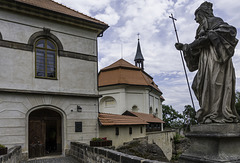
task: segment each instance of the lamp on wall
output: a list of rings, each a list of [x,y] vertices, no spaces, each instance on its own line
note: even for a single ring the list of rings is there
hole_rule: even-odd
[[[82,112],[82,110],[81,106],[77,105],[77,112]]]

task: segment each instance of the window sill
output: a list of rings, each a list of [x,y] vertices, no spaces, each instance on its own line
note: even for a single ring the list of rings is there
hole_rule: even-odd
[[[45,77],[41,77],[35,76],[35,78],[40,79],[44,79],[55,80],[59,80],[57,78]]]

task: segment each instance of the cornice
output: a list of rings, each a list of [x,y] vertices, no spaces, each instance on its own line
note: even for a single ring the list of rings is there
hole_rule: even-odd
[[[98,94],[87,94],[77,93],[61,92],[44,91],[30,90],[26,90],[14,89],[10,89],[0,88],[0,92],[13,93],[30,94],[35,94],[50,95],[54,95],[58,96],[56,95],[63,96],[74,96],[79,97],[94,98],[99,98],[102,96]]]
[[[47,19],[51,21],[55,21],[63,23],[80,27],[88,30],[92,30],[98,33],[98,36],[102,36],[103,32],[110,26],[107,25],[98,23],[83,19],[77,17],[71,16],[61,13],[54,11],[49,10],[34,6],[18,2],[17,2],[13,0],[1,0],[0,4],[0,8],[7,10],[11,10],[11,11],[23,14],[26,14],[30,16],[35,16],[40,18]]]

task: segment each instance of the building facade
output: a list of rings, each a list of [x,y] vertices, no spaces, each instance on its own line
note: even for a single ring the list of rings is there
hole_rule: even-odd
[[[50,0],[41,0],[37,1],[25,0],[2,0],[0,4],[0,80],[0,143],[9,147],[17,145],[22,146],[24,156],[27,158],[44,156],[52,153],[63,155],[67,152],[71,141],[77,141],[88,142],[93,137],[98,136],[98,103],[97,68],[97,38],[108,28],[107,24],[77,12]]]

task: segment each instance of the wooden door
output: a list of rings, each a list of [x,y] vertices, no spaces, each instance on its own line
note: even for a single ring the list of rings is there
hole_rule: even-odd
[[[29,123],[29,158],[38,157],[44,156],[45,154],[45,127],[46,129],[44,120],[31,120],[30,118]]]

